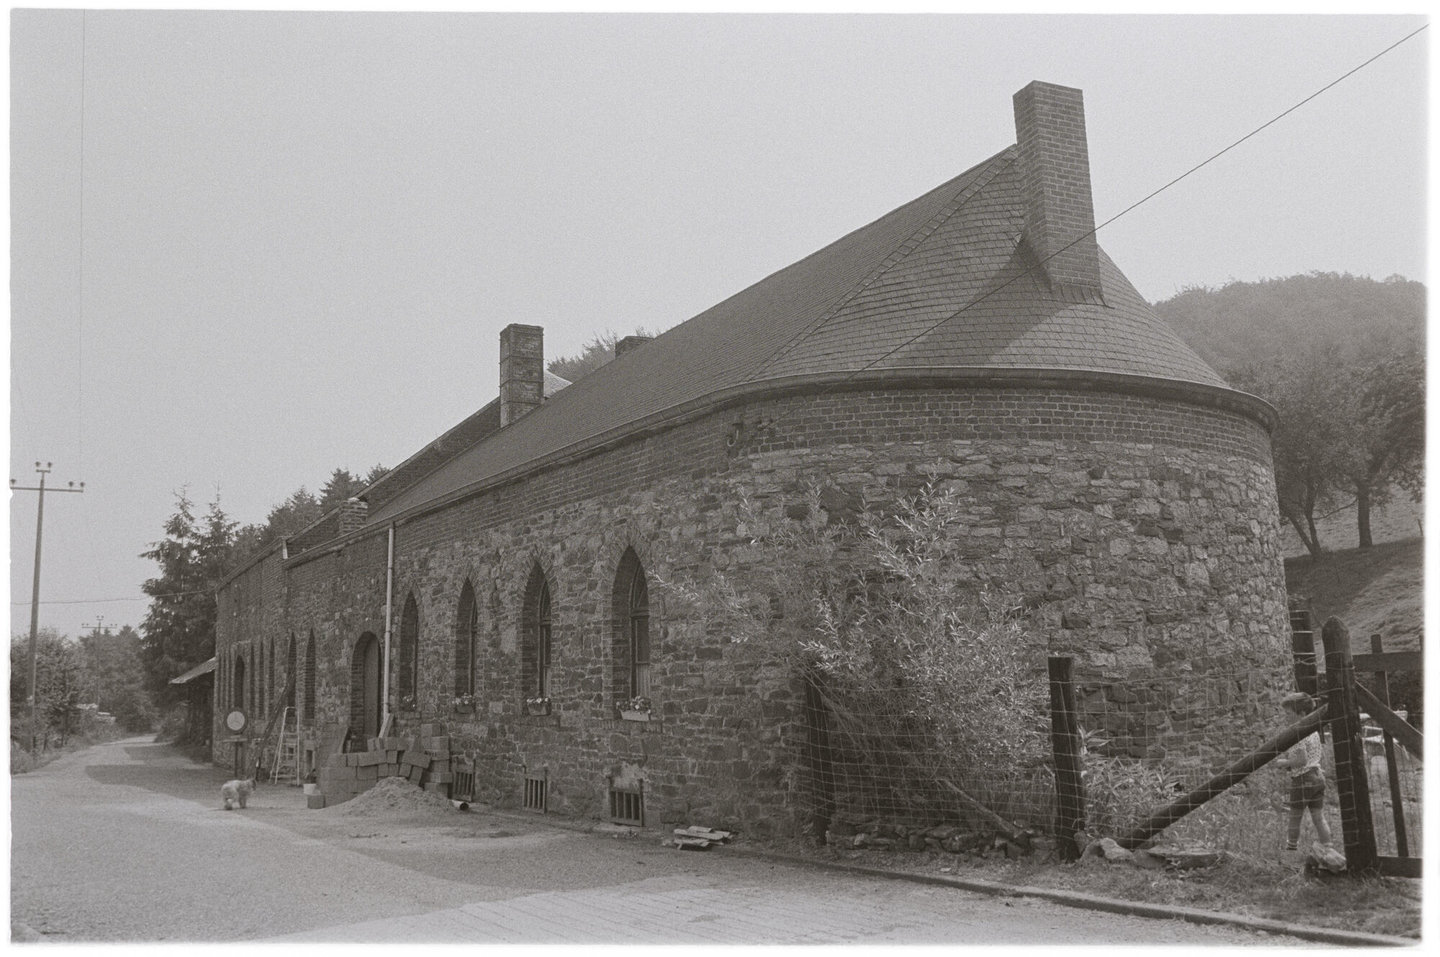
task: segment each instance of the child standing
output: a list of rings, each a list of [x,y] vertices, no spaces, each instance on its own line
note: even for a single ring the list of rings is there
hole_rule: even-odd
[[[1319,844],[1330,845],[1331,833],[1324,816],[1325,780],[1321,766],[1322,748],[1319,733],[1314,733],[1303,739],[1276,760],[1276,764],[1289,770],[1289,788],[1286,805],[1289,814],[1286,850],[1296,851],[1305,811],[1309,810]],[[1297,717],[1309,714],[1318,706],[1309,695],[1297,692],[1285,696],[1281,703],[1285,710]]]

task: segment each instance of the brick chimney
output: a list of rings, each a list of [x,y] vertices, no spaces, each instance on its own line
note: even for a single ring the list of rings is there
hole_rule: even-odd
[[[618,340],[615,345],[615,356],[617,358],[626,353],[638,348],[651,341],[654,337],[645,335],[629,335]]]
[[[359,530],[364,526],[368,510],[368,503],[356,497],[351,497],[340,505],[338,519],[339,535],[346,535]]]
[[[1021,185],[1025,206],[1024,239],[1041,262],[1055,292],[1090,298],[1100,293],[1099,251],[1093,232],[1095,228],[1082,95],[1082,91],[1035,80],[1013,96]]]
[[[503,329],[500,336],[499,396],[500,402],[500,424],[503,428],[539,406],[543,398],[544,365],[543,342],[543,327],[530,325],[512,324]]]

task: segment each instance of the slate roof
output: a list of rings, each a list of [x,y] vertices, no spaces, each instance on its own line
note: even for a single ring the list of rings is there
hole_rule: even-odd
[[[736,387],[863,370],[1051,370],[1069,373],[1108,373],[1229,388],[1153,311],[1102,251],[1100,255],[1103,304],[1053,292],[1033,256],[1019,238],[1025,221],[1013,146],[920,197],[755,284],[594,371],[515,423],[489,434],[382,505],[372,500],[369,522],[379,521],[604,435],[616,435],[640,421]]]

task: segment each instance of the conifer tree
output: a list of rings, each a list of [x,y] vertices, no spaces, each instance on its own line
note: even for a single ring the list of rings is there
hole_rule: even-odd
[[[153,599],[142,625],[141,647],[147,686],[158,706],[173,703],[177,695],[169,680],[214,656],[216,608],[215,589],[229,562],[235,539],[235,524],[227,518],[217,502],[212,502],[205,516],[198,520],[185,489],[177,493],[176,510],[164,524],[165,537],[141,554],[159,564],[159,575],[144,582],[142,589]]]

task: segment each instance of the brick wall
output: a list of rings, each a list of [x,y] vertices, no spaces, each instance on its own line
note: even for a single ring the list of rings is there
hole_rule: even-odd
[[[1056,285],[1100,289],[1099,255],[1096,240],[1082,92],[1076,89],[1035,81],[1016,93],[1013,100],[1021,181],[1025,213],[1024,236],[1043,263],[1045,272]]]
[[[398,716],[396,734],[444,720],[455,752],[474,759],[477,799],[517,804],[525,771],[549,776],[551,810],[604,818],[609,783],[643,786],[650,824],[702,824],[786,833],[795,827],[788,784],[803,688],[771,652],[683,619],[668,605],[664,585],[722,557],[735,536],[735,502],[742,493],[778,512],[812,479],[833,479],[846,501],[894,497],[919,486],[933,468],[974,502],[961,536],[974,563],[956,573],[973,576],[1001,562],[1033,603],[1051,649],[1078,655],[1089,675],[1119,677],[1173,668],[1197,647],[1232,649],[1264,673],[1284,674],[1286,612],[1268,437],[1256,423],[1236,414],[1163,399],[1082,391],[934,388],[798,395],[734,406],[408,520],[395,529],[394,623],[411,595],[419,618],[418,708]],[[320,556],[292,559],[287,567],[283,622],[253,604],[254,624],[226,627],[224,640],[243,642],[266,627],[317,637],[317,737],[333,743],[350,716],[350,654],[362,631],[384,636],[386,538],[382,529]],[[617,714],[615,575],[628,548],[648,575],[654,721],[622,721]],[[524,714],[522,615],[527,584],[537,566],[551,585],[553,625],[553,698],[550,714]],[[479,656],[474,712],[452,710],[459,599],[467,580],[475,593]]]

